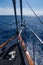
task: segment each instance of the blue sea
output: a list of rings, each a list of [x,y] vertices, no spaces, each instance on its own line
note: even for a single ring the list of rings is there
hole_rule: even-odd
[[[31,56],[35,63],[35,65],[43,65],[43,45],[35,36],[30,30],[31,29],[27,29],[30,27],[37,35],[42,41],[43,43],[43,24],[40,23],[38,19],[34,16],[23,16],[23,22],[21,23],[25,23],[25,24],[27,28],[26,27],[22,33],[22,36],[24,41],[26,44],[28,50]],[[16,26],[15,17],[11,15],[12,16],[6,16],[2,15],[4,16],[0,16],[0,44],[1,44],[9,39],[16,34]],[[20,28],[21,17],[19,16],[17,16],[18,24],[18,28]],[[39,17],[42,21],[43,23],[43,16],[39,16]],[[24,35],[24,33],[25,33],[25,34]]]

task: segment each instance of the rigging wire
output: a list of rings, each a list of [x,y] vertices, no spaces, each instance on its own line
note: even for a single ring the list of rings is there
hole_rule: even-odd
[[[31,27],[28,28],[27,26],[28,30],[29,28],[30,30],[36,37],[41,43],[42,45],[43,43],[43,42],[40,38],[31,28]]]
[[[22,3],[23,0],[19,0],[20,2],[20,7],[21,19],[21,26],[24,26],[25,28],[25,21],[23,21],[23,12],[22,8],[23,10]]]
[[[43,42],[39,36],[31,29],[31,27],[28,28],[26,25],[26,28],[32,32],[35,36],[41,43],[42,45],[43,43]],[[26,37],[28,38],[27,35]]]
[[[42,25],[43,23],[34,11],[30,5],[27,0],[26,0],[26,4],[27,3],[29,7],[37,18]],[[38,37],[36,33],[34,33],[34,31],[30,28],[29,28],[39,41],[43,44],[43,42],[39,37],[39,35]],[[33,58],[35,64],[35,52],[34,41],[33,43]]]
[[[20,0],[20,6],[21,18],[21,24],[23,20],[23,16],[22,7],[22,0]]]
[[[16,0],[12,0],[14,8],[15,17],[16,23],[16,30],[18,36],[18,23],[17,18],[16,7]]]
[[[27,0],[26,0],[26,4],[27,3],[29,7],[37,18],[40,22],[42,25],[43,23],[40,19],[32,8]]]
[[[26,1],[27,3],[30,8],[35,15],[37,17],[41,24],[43,24],[43,23],[40,19],[36,14],[32,8],[31,7],[27,0]],[[39,37],[31,28],[30,26],[29,28],[39,41],[43,44],[43,42]]]

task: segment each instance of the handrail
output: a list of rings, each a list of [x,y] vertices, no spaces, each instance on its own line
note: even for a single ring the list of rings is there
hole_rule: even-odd
[[[1,48],[5,46],[10,42],[16,38],[18,36],[14,36],[8,40],[0,45],[0,49]]]
[[[34,65],[34,63],[28,51],[29,50],[26,50],[25,53],[27,60],[29,65]],[[18,38],[21,44],[23,49],[26,49],[26,47],[24,41],[22,39],[21,35],[19,35]]]

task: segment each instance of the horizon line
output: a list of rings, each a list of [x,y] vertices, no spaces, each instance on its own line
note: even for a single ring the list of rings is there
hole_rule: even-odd
[[[0,15],[14,15],[14,9],[12,8],[0,8]],[[23,15],[31,16],[35,16],[31,10],[26,8],[24,8],[23,11]],[[42,16],[43,14],[43,10],[35,10],[34,8],[35,13],[39,16]],[[17,8],[17,15],[20,15],[20,10],[21,9]]]

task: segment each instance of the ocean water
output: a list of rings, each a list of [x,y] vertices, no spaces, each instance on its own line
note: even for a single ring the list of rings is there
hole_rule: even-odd
[[[30,30],[31,29],[27,29],[30,27],[39,37],[42,41],[43,43],[43,24],[41,24],[35,16],[23,16],[23,22],[22,23],[24,23],[25,23],[26,27],[22,33],[22,36],[24,41],[31,56],[35,63],[35,65],[43,65],[43,45],[35,36]],[[13,16],[0,16],[0,44],[1,44],[6,41],[10,38],[16,34],[16,28],[15,17]],[[21,21],[21,20],[20,16],[17,16],[18,22],[18,28],[20,28],[20,24],[22,24],[20,23]],[[39,16],[39,17],[42,21],[43,23],[43,16]]]

